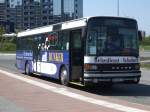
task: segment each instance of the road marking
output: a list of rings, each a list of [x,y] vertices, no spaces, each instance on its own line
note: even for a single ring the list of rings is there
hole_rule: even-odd
[[[21,76],[15,75],[17,74],[10,73],[6,71],[0,70],[0,74],[1,73],[8,76],[22,81],[35,86],[48,90],[52,92],[66,96],[72,98],[86,102],[98,105],[104,107],[117,110],[119,111],[128,112],[150,112],[150,111],[143,110],[135,108],[122,105],[109,102],[104,100],[100,100],[84,96],[76,93],[70,92],[66,89],[64,88],[60,88],[48,85],[49,84],[46,84],[36,81],[26,78],[25,78]]]
[[[141,61],[141,63],[150,63],[150,60],[144,60],[146,61]]]
[[[13,53],[9,53],[11,54],[7,53],[0,53],[0,56],[15,56],[17,54]]]

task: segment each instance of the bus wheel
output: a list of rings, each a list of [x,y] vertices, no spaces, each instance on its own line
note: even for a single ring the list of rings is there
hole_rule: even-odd
[[[31,75],[29,63],[26,63],[25,68],[25,74],[27,75]]]
[[[67,86],[69,85],[69,80],[68,73],[65,67],[62,67],[60,74],[60,80],[62,85]]]

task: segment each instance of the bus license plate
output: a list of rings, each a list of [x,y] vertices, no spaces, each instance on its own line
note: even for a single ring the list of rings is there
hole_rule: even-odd
[[[94,79],[93,82],[94,83],[98,83],[98,79]]]
[[[115,78],[117,79],[112,79],[113,82],[123,82],[123,79],[119,78]]]

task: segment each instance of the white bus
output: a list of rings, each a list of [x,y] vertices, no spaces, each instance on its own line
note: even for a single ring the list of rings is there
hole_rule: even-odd
[[[93,84],[103,83],[111,85],[115,83],[139,83],[141,75],[139,57],[138,31],[137,21],[133,19],[128,18],[116,17],[105,17],[101,16],[99,17],[92,17],[79,19],[56,24],[37,28],[25,31],[18,33],[17,38],[17,50],[16,54],[17,68],[23,71],[27,74],[37,73],[47,77],[54,78],[60,80],[61,84],[66,85],[70,83],[74,83],[84,85],[89,84]]]

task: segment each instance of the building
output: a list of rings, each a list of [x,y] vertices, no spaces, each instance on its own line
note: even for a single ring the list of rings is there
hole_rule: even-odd
[[[53,21],[53,1],[51,0],[23,0],[22,4],[23,10],[22,8],[23,14],[23,29],[30,29],[38,27],[47,25],[55,23]]]
[[[0,21],[5,21],[6,19],[6,4],[4,2],[0,2]]]
[[[13,33],[14,31],[14,23],[12,22],[6,21],[8,22],[4,21],[0,21],[0,27],[3,27],[4,28],[6,33]]]
[[[32,0],[23,0],[22,5],[22,11],[23,15],[22,13],[23,17],[22,15],[23,22],[22,20],[23,24],[23,29],[30,29],[40,26],[40,22],[41,23],[39,19],[40,19],[41,13],[41,9],[40,2]]]
[[[74,3],[75,9],[74,7],[75,11],[74,9],[75,14],[75,16],[74,14],[75,18],[82,18],[83,16],[83,0],[76,0],[74,1],[75,5]]]
[[[15,15],[14,11],[15,13],[14,9],[10,9],[9,6],[9,1],[7,0],[1,0],[0,3],[0,27],[3,27],[5,29],[6,33],[9,33],[14,32],[14,22],[15,20],[14,17],[15,19],[14,15]]]
[[[23,29],[31,29],[36,27],[48,25],[60,22],[69,20],[78,18],[83,17],[83,0],[24,0],[22,1],[23,13]]]
[[[68,20],[75,19],[83,17],[83,0],[55,0],[53,1],[54,9],[54,18],[56,15],[56,17],[60,16],[58,17],[62,16],[61,17],[60,21],[64,21]]]
[[[8,25],[10,24],[12,25],[13,23],[13,27],[10,28],[13,28],[17,29],[22,30],[23,26],[22,28],[22,0],[1,0],[0,3],[0,21],[4,21],[3,25],[4,23],[7,24],[2,26],[7,26],[8,23]],[[5,28],[8,29],[9,29],[9,28]]]
[[[22,7],[21,5],[18,5],[15,7],[16,11],[16,17],[15,15],[16,19],[15,24],[15,29],[19,30],[18,31],[22,29],[23,27],[23,20],[22,16],[23,18]]]
[[[23,28],[22,21],[22,0],[6,0],[7,8],[7,21],[13,22],[14,24],[15,31],[16,29],[21,30]]]
[[[8,1],[9,3],[9,7],[11,8],[15,8],[17,6],[21,6],[22,4],[22,0],[10,0]]]
[[[14,8],[7,7],[6,12],[6,21],[9,21],[15,23],[16,19],[16,9]]]
[[[53,18],[53,0],[41,0],[41,18],[42,20],[41,21],[42,25],[41,26],[52,24],[54,23]]]
[[[4,2],[0,2],[0,21],[3,21],[1,20],[8,22],[6,21],[13,22],[15,25],[15,29],[20,30],[18,31],[23,30],[30,29],[38,27],[52,24],[60,22],[74,19],[83,17],[83,0],[0,0]]]

